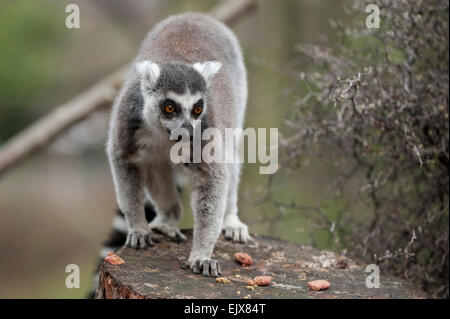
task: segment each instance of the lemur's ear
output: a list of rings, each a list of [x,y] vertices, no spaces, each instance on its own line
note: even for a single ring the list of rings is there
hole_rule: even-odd
[[[207,83],[208,84],[209,84],[213,76],[221,69],[222,65],[222,63],[218,61],[208,61],[206,62],[193,64],[193,68],[199,72],[204,78]]]
[[[141,77],[141,83],[142,87],[146,90],[152,90],[155,86],[158,80],[160,73],[160,69],[158,65],[157,64],[147,60],[147,61],[140,62],[136,64],[136,69],[139,74]]]

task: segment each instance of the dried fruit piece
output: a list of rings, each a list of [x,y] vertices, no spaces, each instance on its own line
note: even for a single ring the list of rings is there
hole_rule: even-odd
[[[329,288],[330,287],[330,283],[328,281],[324,280],[317,280],[309,282],[308,283],[308,288],[315,291],[325,290]]]
[[[254,284],[258,286],[265,286],[269,285],[272,279],[272,277],[270,276],[258,276],[253,279]]]
[[[221,283],[223,283],[228,284],[232,282],[228,279],[224,277],[219,277],[221,278],[216,278],[216,282]]]
[[[109,253],[105,258],[104,260],[110,264],[116,265],[123,264],[126,262],[120,257],[113,253]]]
[[[253,264],[253,262],[252,258],[249,254],[241,252],[239,252],[234,254],[235,259],[244,266],[248,266]]]
[[[248,279],[247,284],[251,286],[255,286],[255,282],[253,280],[249,280]]]

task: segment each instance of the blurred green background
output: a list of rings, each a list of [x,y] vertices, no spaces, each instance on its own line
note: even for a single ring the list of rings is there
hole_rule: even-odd
[[[0,298],[83,298],[90,289],[101,243],[106,238],[116,207],[116,203],[109,169],[104,152],[108,112],[98,112],[60,138],[43,151],[15,167],[0,179]],[[216,5],[218,1],[94,0],[60,1],[52,0],[1,0],[0,6],[0,145],[38,118],[85,89],[132,58],[145,34],[155,23],[171,14],[187,11],[207,11]],[[329,25],[329,20],[343,18],[344,0],[264,0],[257,11],[239,21],[234,28],[243,49],[249,76],[249,97],[246,126],[257,127],[278,127],[283,134],[284,120],[290,113],[292,95],[284,94],[291,84],[290,63],[295,62],[294,44],[327,41],[332,45],[337,36]],[[329,249],[333,249],[328,232],[310,232],[312,226],[309,221],[295,214],[268,222],[262,217],[272,213],[254,204],[264,193],[267,177],[258,173],[258,164],[246,164],[244,168],[240,192],[240,215],[253,232]],[[300,203],[313,205],[335,173],[325,162],[320,159],[308,168],[288,177],[276,186],[275,190],[279,199],[288,201],[294,198]],[[65,25],[65,6],[70,3],[78,3],[81,13],[81,29],[67,29]],[[81,271],[81,289],[67,289],[65,285],[65,267],[69,264],[79,264]],[[184,192],[185,214],[181,223],[182,228],[193,227],[187,192]],[[329,219],[333,220],[333,209],[328,208]]]

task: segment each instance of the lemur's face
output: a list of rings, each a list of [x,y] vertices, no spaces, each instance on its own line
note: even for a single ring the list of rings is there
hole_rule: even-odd
[[[189,131],[191,136],[194,129],[200,122],[194,120],[200,120],[204,117],[208,110],[207,105],[207,93],[209,84],[212,78],[221,68],[221,62],[210,62],[198,63],[191,65],[176,63],[172,63],[156,64],[149,61],[137,63],[136,67],[141,79],[141,91],[144,101],[144,116],[145,120],[152,124],[158,124],[170,134],[174,129],[183,128]]]

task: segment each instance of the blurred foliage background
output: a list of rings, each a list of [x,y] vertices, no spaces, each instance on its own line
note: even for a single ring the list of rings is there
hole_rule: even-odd
[[[106,238],[116,207],[112,182],[104,151],[108,112],[97,112],[56,141],[48,148],[11,170],[0,179],[0,289],[0,298],[82,298],[89,292],[101,242]],[[208,11],[218,1],[199,0],[144,1],[96,0],[59,1],[51,0],[2,0],[0,7],[0,145],[38,118],[91,85],[132,58],[145,35],[154,24],[171,14],[189,11]],[[249,76],[249,101],[245,126],[253,127],[278,127],[281,133],[289,135],[286,119],[292,118],[292,104],[308,92],[308,87],[292,85],[298,75],[297,71],[311,66],[311,62],[301,60],[295,48],[298,43],[325,44],[331,47],[337,46],[343,36],[333,28],[333,21],[348,20],[352,0],[289,0],[277,1],[263,0],[257,11],[241,20],[234,29],[243,49]],[[259,200],[267,195],[267,176],[258,175],[258,164],[245,164],[240,191],[240,216],[249,226],[251,231],[321,248],[341,251],[334,241],[332,232],[317,227],[315,219],[303,214],[281,214]],[[271,187],[278,200],[288,202],[293,199],[302,205],[313,206],[323,197],[326,188],[339,173],[339,169],[329,163],[327,155],[314,158],[310,164],[287,174],[281,173]],[[347,184],[339,199],[326,201],[322,207],[329,220],[336,220],[345,203],[353,198],[358,186],[355,182]],[[65,266],[77,263],[81,269],[81,289],[65,288]],[[81,29],[67,29],[65,8],[68,3],[78,3],[81,13]],[[185,214],[181,222],[183,228],[192,227],[193,223],[188,200],[188,192],[184,192]],[[353,213],[369,209],[361,204],[354,206]],[[365,20],[365,15],[353,13],[352,19]]]

